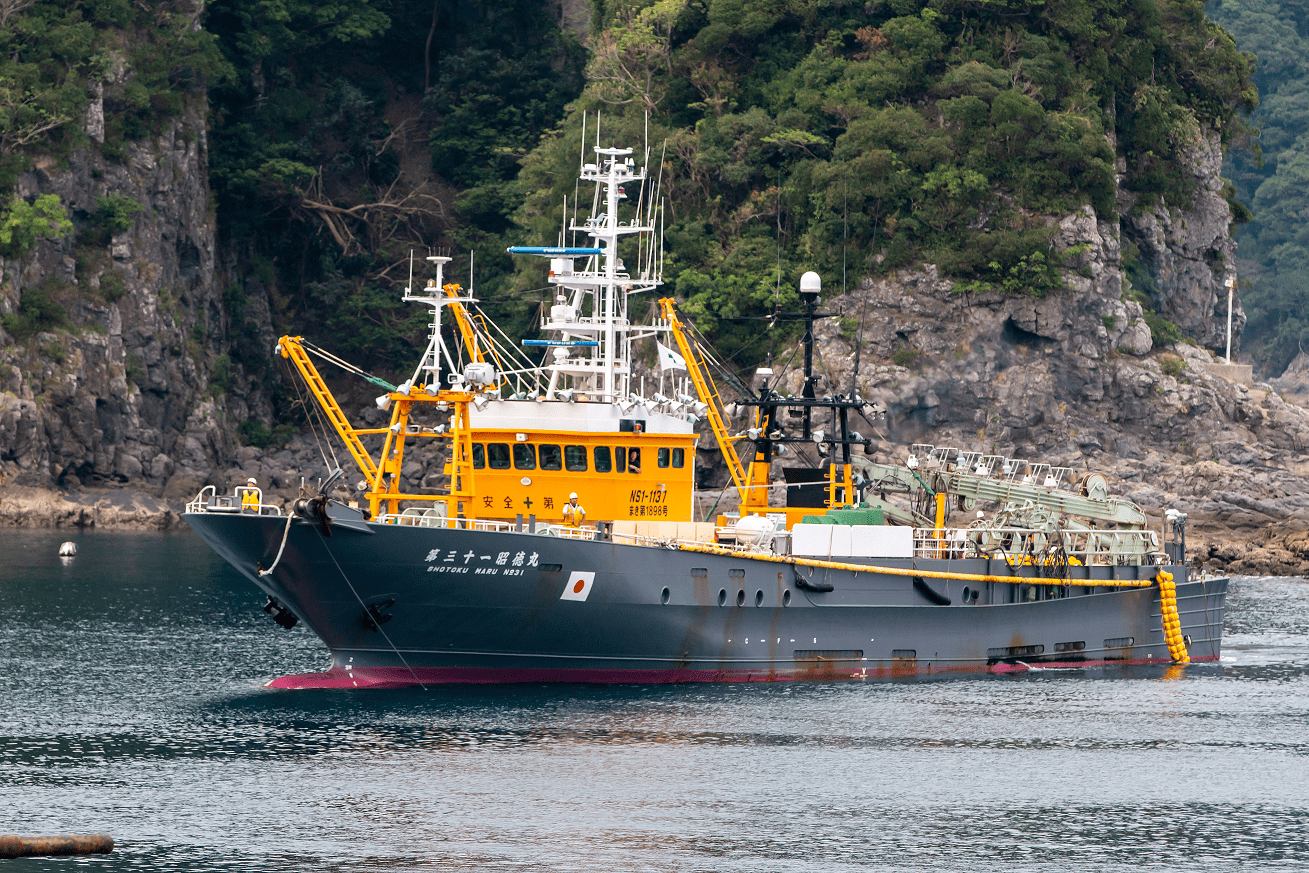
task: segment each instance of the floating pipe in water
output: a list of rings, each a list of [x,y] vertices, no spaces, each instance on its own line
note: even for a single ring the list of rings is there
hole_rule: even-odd
[[[114,843],[112,836],[102,834],[88,835],[48,836],[22,837],[14,835],[0,835],[0,858],[51,856],[68,856],[112,853]]]

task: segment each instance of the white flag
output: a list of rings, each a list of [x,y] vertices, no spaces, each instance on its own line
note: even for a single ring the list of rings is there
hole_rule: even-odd
[[[681,355],[671,349],[656,341],[659,361],[661,371],[665,371],[671,369],[676,369],[687,370],[686,361]]]
[[[586,601],[589,596],[596,572],[574,571],[570,576],[561,596],[560,600]]]

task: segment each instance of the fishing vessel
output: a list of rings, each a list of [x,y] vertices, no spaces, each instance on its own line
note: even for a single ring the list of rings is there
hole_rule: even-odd
[[[649,318],[635,319],[631,301],[659,288],[662,263],[658,185],[628,150],[597,145],[579,161],[579,182],[594,191],[589,214],[566,222],[555,245],[509,249],[518,256],[547,258],[554,300],[542,317],[542,339],[513,341],[482,314],[471,291],[444,280],[448,256],[427,257],[433,275],[421,289],[411,279],[403,298],[430,311],[430,339],[412,374],[396,385],[363,373],[300,337],[284,336],[278,344],[358,468],[359,480],[339,469],[283,511],[251,484],[222,495],[210,485],[189,504],[184,518],[201,537],[267,596],[265,610],[284,628],[304,621],[331,653],[325,671],[274,678],[272,687],[385,687],[465,682],[653,682],[839,680],[1219,659],[1227,580],[1189,572],[1185,558],[1185,514],[1172,511],[1154,527],[1139,506],[1110,495],[1105,476],[947,447],[915,445],[898,458],[878,458],[869,436],[883,411],[851,390],[840,394],[812,372],[813,327],[821,300],[821,280],[811,272],[800,281],[805,359],[798,392],[783,393],[786,375],[762,368],[729,404],[716,386],[730,375],[668,297]],[[736,510],[697,519],[696,442],[700,425],[711,430],[738,497]],[[372,428],[354,425],[331,394],[317,361],[359,372],[386,390],[375,401],[390,423]],[[446,457],[443,489],[422,493],[403,477],[406,446],[438,442]],[[647,391],[632,356],[657,352],[664,375]]]

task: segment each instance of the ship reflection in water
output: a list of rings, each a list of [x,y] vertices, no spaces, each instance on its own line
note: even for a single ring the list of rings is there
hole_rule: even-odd
[[[279,692],[258,687],[272,661],[309,671],[321,666],[322,645],[302,627],[273,634],[255,591],[191,535],[79,534],[79,556],[63,565],[55,555],[67,532],[0,531],[0,586],[7,607],[0,614],[0,667],[8,697],[0,728],[0,803],[7,832],[109,832],[118,842],[113,857],[78,860],[78,869],[209,871],[247,870],[814,871],[883,870],[1286,870],[1309,865],[1309,582],[1239,577],[1231,588],[1222,662],[1016,673],[936,682],[663,686],[469,686],[358,692]],[[49,861],[9,861],[15,871],[59,869]]]

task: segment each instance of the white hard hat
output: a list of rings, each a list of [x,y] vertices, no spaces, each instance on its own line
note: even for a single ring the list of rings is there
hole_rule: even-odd
[[[256,479],[253,477],[249,477],[246,484],[253,485],[257,484]]]
[[[579,495],[575,492],[571,492],[569,496],[569,499],[577,499]]]

